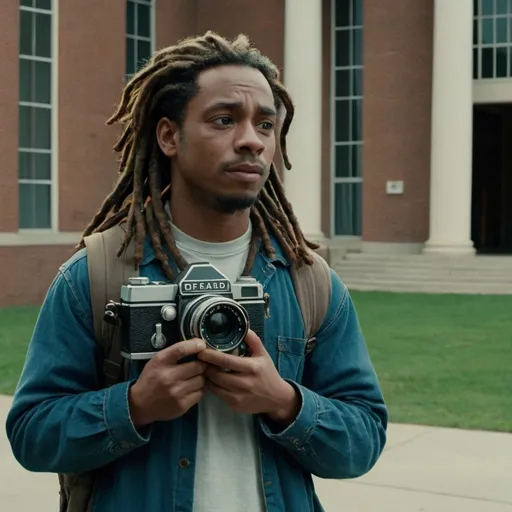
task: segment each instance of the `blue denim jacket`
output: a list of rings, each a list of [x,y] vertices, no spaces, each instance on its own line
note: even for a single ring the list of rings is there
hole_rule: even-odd
[[[94,512],[110,512],[114,510],[164,512],[192,512],[194,486],[194,466],[202,462],[195,459],[197,427],[197,406],[177,420],[156,423],[140,433],[135,429],[129,416],[128,389],[136,374],[130,380],[101,390],[101,358],[94,339],[86,254],[83,249],[62,265],[45,298],[28,351],[26,361],[7,420],[7,433],[15,457],[24,468],[37,472],[79,472],[99,469],[94,494]],[[366,474],[378,460],[386,442],[387,411],[349,293],[339,277],[332,271],[332,300],[324,323],[317,336],[316,348],[306,357],[302,317],[284,255],[279,249],[273,260],[259,252],[252,273],[270,294],[271,313],[265,324],[265,346],[282,376],[293,384],[300,394],[302,405],[296,420],[283,431],[277,432],[261,416],[255,416],[262,467],[262,482],[268,512],[318,512],[323,510],[315,493],[311,475],[332,479],[347,479]],[[148,242],[139,273],[153,280],[166,280]]]

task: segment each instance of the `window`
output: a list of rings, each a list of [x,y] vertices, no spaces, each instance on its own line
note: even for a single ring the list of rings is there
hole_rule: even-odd
[[[128,79],[137,71],[145,61],[150,58],[154,49],[153,40],[153,0],[127,0],[126,25],[126,72]]]
[[[360,236],[362,229],[362,110],[363,50],[362,46],[363,32],[363,0],[332,0],[333,14],[333,62],[332,66],[333,74],[332,82],[333,86],[333,117],[332,132],[333,142],[332,200],[331,229],[334,235]]]
[[[512,77],[512,0],[474,0],[473,47],[473,79],[485,79],[508,78]]]
[[[19,137],[18,148],[19,212],[19,229],[52,229],[52,148],[53,109],[52,86],[53,51],[52,42],[52,0],[21,0],[20,6],[19,72]]]

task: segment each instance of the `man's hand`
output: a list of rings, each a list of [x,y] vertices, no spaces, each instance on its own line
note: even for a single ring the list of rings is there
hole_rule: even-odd
[[[282,379],[262,342],[253,331],[249,331],[245,340],[252,355],[244,358],[210,349],[205,350],[199,353],[198,358],[210,365],[205,373],[208,388],[225,402],[236,412],[248,414],[265,414],[272,420],[284,426],[293,422],[300,409],[300,399],[292,385]]]
[[[157,421],[172,420],[182,415],[199,402],[204,393],[205,379],[203,375],[208,365],[198,360],[179,364],[179,360],[187,356],[199,353],[207,347],[203,340],[192,339],[174,344],[158,353],[146,364],[137,381],[131,388],[129,392],[129,401],[131,417],[136,429]]]

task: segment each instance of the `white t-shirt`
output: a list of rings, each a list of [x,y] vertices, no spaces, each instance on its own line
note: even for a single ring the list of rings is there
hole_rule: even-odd
[[[195,487],[193,512],[261,512],[265,510],[258,446],[256,440],[253,416],[234,412],[213,394],[207,392],[199,404],[199,418],[196,461],[195,468]],[[173,233],[179,250],[188,263],[208,261],[233,282],[243,272],[251,240],[251,225],[243,236],[235,240],[223,243],[214,243],[204,242],[194,239],[172,226]]]

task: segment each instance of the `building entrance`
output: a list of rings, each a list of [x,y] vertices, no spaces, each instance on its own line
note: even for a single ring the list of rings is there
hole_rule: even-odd
[[[472,192],[472,237],[476,250],[480,253],[512,253],[512,104],[474,105],[473,132],[473,169]]]

